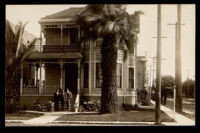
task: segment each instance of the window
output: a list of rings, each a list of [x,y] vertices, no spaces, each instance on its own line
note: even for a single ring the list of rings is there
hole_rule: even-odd
[[[70,32],[70,44],[77,44],[77,29],[71,29]]]
[[[133,89],[134,87],[134,68],[129,68],[129,89]]]
[[[96,63],[96,88],[101,88],[102,86],[102,74],[101,63]]]
[[[104,39],[99,38],[98,40],[97,38],[96,45],[97,47],[101,47],[102,41]]]
[[[89,72],[88,68],[89,69],[88,63],[85,63],[84,66],[84,88],[88,88],[88,84],[89,80],[88,81]]]
[[[122,64],[118,63],[117,64],[117,87],[120,88],[121,88],[122,80]]]

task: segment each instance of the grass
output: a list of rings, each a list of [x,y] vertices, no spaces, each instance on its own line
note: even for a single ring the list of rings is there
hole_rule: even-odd
[[[27,120],[38,117],[44,115],[42,113],[38,113],[26,112],[19,112],[21,111],[11,114],[5,114],[5,120]]]
[[[89,113],[71,114],[65,115],[55,120],[58,121],[112,121],[129,122],[154,122],[155,120],[155,114],[154,110],[140,110],[138,111],[124,111],[119,114],[103,114],[103,115],[96,113]],[[168,115],[163,112],[161,112],[161,116],[162,122],[173,122],[174,120],[168,116]]]

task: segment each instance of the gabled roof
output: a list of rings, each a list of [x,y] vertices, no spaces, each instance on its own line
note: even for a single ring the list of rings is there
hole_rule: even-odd
[[[58,12],[54,14],[50,15],[47,16],[42,18],[43,19],[49,19],[64,18],[69,18],[77,16],[77,13],[80,13],[78,12],[85,8],[81,7],[73,8],[75,7],[71,8]]]
[[[40,21],[40,23],[45,22],[67,22],[72,21],[76,19],[79,14],[80,16],[80,13],[86,8],[84,7],[75,7],[71,8],[55,13],[51,15],[46,16],[40,19],[39,23]]]
[[[77,16],[80,16],[95,17],[89,9],[88,11],[88,6],[84,7],[74,7],[58,12],[51,15],[46,16],[40,19],[39,22],[39,23],[58,22],[72,22],[77,21],[75,20],[79,17]]]

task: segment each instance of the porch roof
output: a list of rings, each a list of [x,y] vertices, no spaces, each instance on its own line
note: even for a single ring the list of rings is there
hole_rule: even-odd
[[[57,59],[61,58],[66,59],[78,59],[83,58],[82,54],[79,52],[68,52],[66,53],[34,53],[30,54],[27,58],[26,56],[26,59]]]

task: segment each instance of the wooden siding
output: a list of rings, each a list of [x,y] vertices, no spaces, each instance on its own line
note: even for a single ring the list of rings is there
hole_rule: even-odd
[[[143,89],[144,87],[144,76],[145,78],[144,73],[145,75],[144,70],[145,72],[144,67],[144,62],[138,61],[137,64],[137,72],[138,70],[137,77],[137,83],[138,89]]]
[[[60,86],[60,65],[58,64],[46,64],[45,67],[45,72],[46,70],[45,74],[46,80],[46,85],[49,86]]]
[[[46,44],[48,45],[52,45],[59,44],[57,45],[61,44],[61,29],[57,28],[58,29],[46,29]]]

